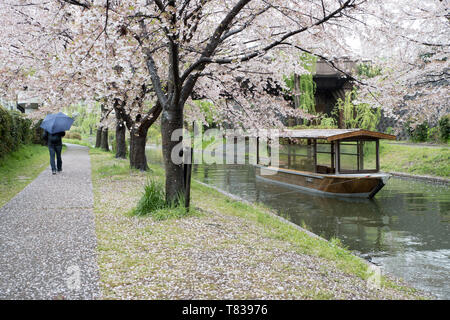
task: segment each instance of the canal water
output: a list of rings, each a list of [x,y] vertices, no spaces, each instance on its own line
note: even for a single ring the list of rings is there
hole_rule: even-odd
[[[322,196],[264,181],[256,177],[254,167],[250,165],[203,165],[193,165],[193,178],[253,202],[260,202],[274,209],[281,216],[327,239],[338,238],[348,248],[357,254],[381,266],[383,271],[404,279],[409,284],[415,288],[430,292],[440,299],[450,299],[450,190],[448,186],[410,179],[391,178],[383,189],[372,199],[347,199]],[[162,158],[160,148],[150,148],[148,152],[148,162],[153,163],[161,163]]]

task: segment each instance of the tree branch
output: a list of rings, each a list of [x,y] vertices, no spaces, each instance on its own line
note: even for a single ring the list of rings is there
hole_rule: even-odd
[[[149,110],[142,120],[141,127],[140,125],[139,131],[142,132],[145,130],[149,130],[148,129],[158,118],[162,111],[162,107],[159,101],[156,101],[156,103],[154,107]]]
[[[332,12],[328,15],[314,23],[310,25],[290,32],[281,37],[279,40],[275,41],[263,48],[254,52],[243,55],[239,58],[231,58],[211,59],[212,52],[210,55],[204,53],[202,56],[185,71],[181,79],[182,82],[184,82],[194,70],[204,68],[204,64],[210,63],[227,64],[237,61],[244,62],[252,59],[262,54],[267,52],[277,46],[284,43],[285,40],[293,36],[303,32],[311,28],[322,24],[341,13],[345,9],[353,6],[353,0],[346,0],[339,8]],[[219,43],[216,43],[221,39],[214,39],[213,37],[212,42],[216,44],[215,49]],[[207,51],[208,54],[210,51]]]
[[[60,0],[60,1],[73,5],[80,6],[86,9],[90,9],[91,5],[88,1],[84,1],[84,2],[77,0]]]
[[[199,61],[203,61],[203,59],[207,59],[211,57],[218,46],[221,42],[222,35],[229,29],[229,26],[233,20],[239,13],[251,0],[240,0],[230,11],[220,23],[214,32],[212,37],[202,53],[202,55]],[[196,68],[200,73],[205,67],[205,63],[194,63],[191,67],[186,70],[180,80],[181,85],[186,81],[181,93],[181,102],[184,103],[187,99],[192,91],[199,76],[200,75],[190,75]]]

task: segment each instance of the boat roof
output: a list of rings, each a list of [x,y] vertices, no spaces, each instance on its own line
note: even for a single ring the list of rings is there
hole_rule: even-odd
[[[359,139],[372,138],[381,139],[396,140],[396,136],[388,134],[372,131],[361,129],[286,129],[280,133],[279,137],[293,138],[316,139],[323,139],[329,141],[333,141],[351,138]]]

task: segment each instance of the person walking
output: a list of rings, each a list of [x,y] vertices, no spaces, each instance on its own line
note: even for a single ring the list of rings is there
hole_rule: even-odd
[[[54,176],[58,170],[58,172],[62,172],[62,160],[61,156],[62,148],[62,137],[66,136],[65,135],[65,132],[59,132],[52,134],[45,130],[44,137],[42,138],[48,142],[48,146],[50,155],[50,162],[52,173]],[[55,163],[55,154],[56,156],[56,166]]]

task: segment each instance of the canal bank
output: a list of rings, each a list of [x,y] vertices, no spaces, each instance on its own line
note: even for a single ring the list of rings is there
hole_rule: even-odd
[[[446,178],[428,175],[424,175],[410,174],[402,172],[387,172],[390,174],[397,177],[403,177],[401,178],[411,179],[422,180],[430,182],[442,184],[446,185],[450,185],[450,179]]]
[[[319,196],[255,179],[254,167],[246,165],[199,165],[193,167],[193,178],[253,203],[261,203],[275,211],[281,216],[295,224],[302,226],[328,240],[336,238],[346,247],[356,254],[382,267],[383,272],[399,277],[418,288],[434,294],[441,299],[448,299],[450,295],[450,283],[448,277],[450,270],[450,215],[450,189],[446,185],[417,180],[393,177],[379,194],[371,201],[364,199],[342,199]],[[150,147],[147,152],[150,163],[161,163],[161,152],[158,148]]]
[[[372,273],[368,272],[367,264],[339,245],[339,240],[325,241],[301,231],[269,214],[264,206],[244,203],[223,195],[210,187],[194,182],[192,188],[192,204],[194,209],[191,215],[180,219],[156,220],[151,217],[138,217],[128,214],[140,198],[144,186],[149,179],[163,180],[163,171],[159,164],[150,164],[152,171],[148,173],[130,170],[127,161],[114,159],[112,154],[91,150],[93,184],[95,201],[96,229],[98,240],[98,257],[103,297],[115,299],[334,299],[418,299],[424,296],[394,279],[381,277],[378,288],[371,285]]]
[[[432,146],[420,144],[404,143],[395,143],[382,141],[380,144],[380,156],[381,170],[395,175],[440,182],[445,180],[448,182],[450,178],[450,148],[445,145],[440,145]]]

